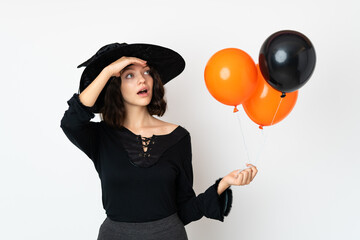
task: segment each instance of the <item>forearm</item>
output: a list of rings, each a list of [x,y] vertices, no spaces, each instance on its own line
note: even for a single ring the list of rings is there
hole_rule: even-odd
[[[80,101],[86,106],[91,107],[94,105],[99,95],[104,87],[111,76],[111,74],[109,70],[105,67],[92,83],[85,89],[83,90],[79,96]]]

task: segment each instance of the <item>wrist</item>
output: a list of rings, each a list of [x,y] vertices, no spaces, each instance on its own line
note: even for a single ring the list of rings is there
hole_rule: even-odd
[[[221,195],[225,190],[231,186],[231,185],[227,183],[224,179],[225,178],[222,178],[218,185],[217,191],[218,195]]]
[[[113,76],[112,70],[111,70],[109,66],[107,66],[100,72],[105,75],[109,78]]]

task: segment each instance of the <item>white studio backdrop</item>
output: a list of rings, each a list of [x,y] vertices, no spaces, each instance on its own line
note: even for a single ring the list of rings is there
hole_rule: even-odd
[[[270,128],[264,128],[268,135],[265,145],[261,147],[262,138],[258,126],[251,122],[239,105],[247,147],[252,161],[260,150],[261,155],[256,163],[259,173],[250,185],[233,187],[234,200],[232,210],[223,223],[205,218],[185,226],[190,239],[240,239],[253,240],[274,239],[278,240],[299,239],[360,239],[359,228],[360,224],[359,161],[359,80],[360,4],[356,1],[280,1],[159,1],[4,1],[0,4],[1,52],[1,80],[0,157],[1,161],[0,176],[1,198],[0,207],[1,239],[96,239],[99,228],[106,216],[102,207],[100,181],[91,161],[66,138],[60,127],[60,120],[68,106],[66,102],[77,90],[82,70],[75,67],[95,53],[101,46],[115,42],[137,43],[142,42],[162,45],[176,50],[185,58],[187,66],[183,73],[165,87],[169,108],[162,120],[182,125],[191,132],[193,153],[194,187],[197,194],[204,192],[216,179],[244,166],[246,156],[238,121],[232,112],[233,108],[217,102],[206,89],[203,74],[208,59],[216,52],[224,48],[235,47],[246,51],[257,64],[260,47],[267,37],[276,31],[289,29],[301,32],[311,40],[316,50],[317,62],[314,73],[309,81],[300,91],[296,106],[287,118]],[[98,115],[93,121],[100,121]]]

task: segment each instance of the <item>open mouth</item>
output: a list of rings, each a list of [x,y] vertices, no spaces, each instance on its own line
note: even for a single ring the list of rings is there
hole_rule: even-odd
[[[147,89],[145,89],[140,91],[136,94],[146,94],[147,93]]]

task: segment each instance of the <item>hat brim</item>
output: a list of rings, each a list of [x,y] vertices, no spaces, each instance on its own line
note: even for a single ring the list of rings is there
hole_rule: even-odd
[[[136,43],[134,44],[128,44],[111,50],[105,53],[98,58],[89,63],[83,72],[80,81],[79,92],[82,92],[100,73],[105,67],[123,56],[136,57],[147,61],[148,64],[156,69],[160,76],[162,83],[165,84],[180,74],[185,69],[185,62],[181,55],[171,49],[156,45],[140,43]],[[95,104],[92,108],[94,112],[98,112],[103,105],[103,101],[109,81],[100,94]]]

